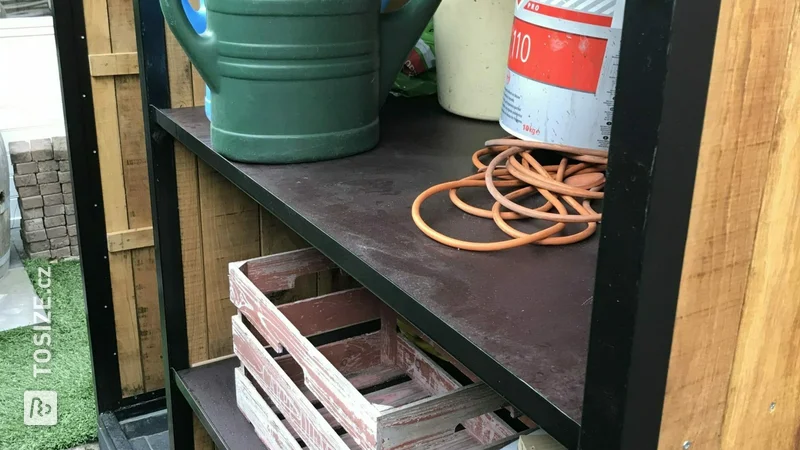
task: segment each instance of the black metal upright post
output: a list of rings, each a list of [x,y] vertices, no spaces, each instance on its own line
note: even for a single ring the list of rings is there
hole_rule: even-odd
[[[584,450],[640,450],[657,448],[680,281],[715,41],[720,1],[674,0],[670,1],[628,0],[625,16],[606,193],[594,299],[580,447]]]
[[[166,108],[170,106],[169,78],[167,68],[165,23],[157,0],[134,0],[134,8],[139,56],[140,76],[150,184],[158,287],[162,337],[162,354],[165,372],[165,385],[170,442],[172,449],[190,449],[194,448],[192,410],[176,386],[174,371],[189,368],[187,329],[184,296],[181,242],[174,146],[172,138],[157,124],[151,111],[152,107]]]
[[[101,178],[86,38],[83,5],[82,1],[56,0],[54,4],[54,25],[60,72],[64,111],[71,165],[74,201],[82,270],[84,291],[96,401],[99,412],[116,410],[122,404],[122,395],[110,271],[108,257]]]

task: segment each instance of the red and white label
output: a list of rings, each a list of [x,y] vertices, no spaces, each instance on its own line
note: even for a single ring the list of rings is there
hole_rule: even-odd
[[[590,13],[584,12],[580,10],[575,10],[552,6],[542,2],[529,1],[524,8],[527,10],[548,16],[591,25],[596,25],[600,26],[611,27],[613,20],[613,16]]]
[[[621,20],[625,0],[518,0],[508,57],[508,70],[500,123],[509,132],[520,138],[585,148],[605,149],[609,146],[621,33]]]
[[[596,93],[602,70],[607,46],[607,39],[576,35],[527,23],[519,19],[515,19],[512,30],[512,39],[509,53],[508,68],[517,74],[538,82],[578,91]]]

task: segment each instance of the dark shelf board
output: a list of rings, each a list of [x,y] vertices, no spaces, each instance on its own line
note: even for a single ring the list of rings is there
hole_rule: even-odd
[[[240,411],[236,403],[234,369],[240,365],[238,358],[232,357],[223,360],[180,371],[174,373],[177,386],[192,408],[218,448],[228,450],[267,450],[256,434],[253,427]]]
[[[417,195],[431,185],[473,174],[470,156],[485,140],[505,135],[497,124],[463,119],[442,111],[433,99],[390,99],[382,113],[381,145],[369,152],[340,160],[297,165],[253,165],[229,161],[214,151],[210,144],[209,125],[202,108],[154,110],[158,125],[285,223],[433,339],[565,445],[576,449],[581,414],[598,238],[566,247],[526,247],[498,253],[473,253],[445,247],[425,237],[411,221],[410,206]],[[429,200],[423,208],[423,217],[437,229],[457,237],[483,241],[507,239],[490,221],[471,217],[454,208],[444,194]],[[478,205],[491,205],[489,194],[475,190],[462,190],[462,198]]]

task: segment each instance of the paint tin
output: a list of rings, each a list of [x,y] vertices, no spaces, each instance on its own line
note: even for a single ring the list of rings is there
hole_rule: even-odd
[[[500,124],[509,133],[521,139],[606,151],[609,147],[625,0],[518,0],[512,31]]]

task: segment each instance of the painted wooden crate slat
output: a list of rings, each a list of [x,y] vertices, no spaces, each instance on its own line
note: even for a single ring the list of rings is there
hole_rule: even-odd
[[[300,390],[261,346],[243,324],[238,316],[233,316],[233,343],[235,352],[241,360],[243,365],[254,377],[260,386],[284,415],[292,427],[309,447],[324,450],[345,450],[349,448],[341,440],[338,435],[305,397]],[[262,348],[261,353],[256,349]]]
[[[315,249],[306,249],[230,264],[231,300],[241,313],[233,318],[234,351],[266,395],[262,405],[274,408],[286,417],[284,427],[293,438],[301,437],[309,449],[345,448],[354,445],[364,450],[451,449],[488,449],[513,437],[517,433],[492,412],[509,404],[480,381],[464,388],[422,352],[396,333],[396,315],[365,289],[355,289],[277,306],[267,298],[265,291],[290,289],[298,276],[330,269],[333,265]],[[315,348],[305,337],[378,319],[382,322],[382,331],[363,335]],[[415,386],[413,394],[391,386],[363,396],[358,390],[383,381],[376,378],[364,378],[363,372],[376,369],[375,374],[396,377],[399,369],[412,379],[406,386]],[[266,345],[279,352],[289,352],[274,359],[267,351]],[[267,420],[254,421],[254,426],[266,426]],[[336,436],[336,429],[348,432],[342,438]],[[459,423],[466,427],[462,432],[454,431]],[[261,431],[271,437],[275,430]]]
[[[253,425],[258,436],[270,449],[301,450],[300,446],[296,440],[278,417],[266,403],[255,387],[247,379],[242,367],[236,369],[235,379],[236,385],[237,404],[245,416]]]
[[[230,275],[231,299],[239,310],[268,342],[272,348],[279,351],[286,348],[304,368],[306,373],[306,385],[360,445],[366,448],[374,447],[376,443],[376,430],[374,426],[378,412],[310,343],[284,315],[255,286],[241,271],[232,266]],[[306,252],[302,250],[294,253]]]

